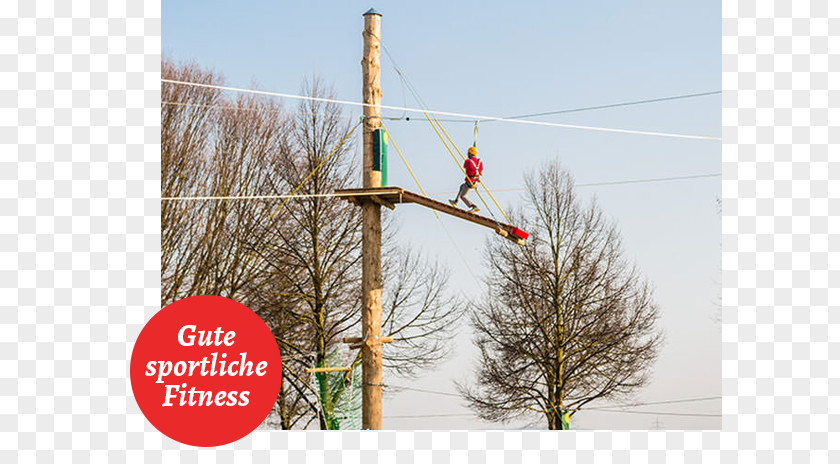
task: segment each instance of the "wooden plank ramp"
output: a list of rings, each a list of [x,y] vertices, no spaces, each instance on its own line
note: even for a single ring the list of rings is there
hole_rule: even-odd
[[[359,206],[364,202],[368,201],[376,203],[393,210],[397,204],[414,203],[492,229],[504,237],[520,245],[524,245],[529,234],[514,226],[496,221],[487,217],[472,213],[450,205],[398,187],[380,187],[378,188],[356,189],[344,189],[335,191],[334,196],[345,199]]]

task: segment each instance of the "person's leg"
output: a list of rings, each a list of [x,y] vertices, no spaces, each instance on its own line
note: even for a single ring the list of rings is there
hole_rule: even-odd
[[[464,182],[460,188],[459,193],[457,198],[462,200],[468,208],[474,208],[477,206],[469,200],[466,195],[470,191],[470,187],[468,183]]]
[[[463,186],[461,186],[456,194],[456,196],[454,200],[453,199],[449,199],[448,202],[454,207],[456,207],[459,199],[461,195],[461,190]]]

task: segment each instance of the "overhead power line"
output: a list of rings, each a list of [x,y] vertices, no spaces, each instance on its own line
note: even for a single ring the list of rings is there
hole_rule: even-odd
[[[687,413],[669,412],[637,411],[588,408],[583,411],[595,411],[602,412],[623,413],[653,415],[675,416],[690,417],[699,417],[718,418],[723,416],[719,414]],[[478,417],[474,414],[465,414],[431,414],[395,416],[385,416],[384,419],[405,419],[428,418],[457,417]]]
[[[429,113],[448,116],[493,121],[500,121],[531,125],[567,128],[605,132],[655,136],[688,139],[721,141],[722,137],[691,135],[660,132],[609,128],[548,122],[506,118],[473,114],[399,107],[378,104],[379,108],[418,113]],[[270,92],[198,83],[172,80],[168,79],[161,79],[161,82],[176,85],[181,85],[227,91],[248,93],[276,97],[333,103],[360,107],[377,106],[375,105],[350,101],[275,92]]]
[[[688,413],[670,412],[633,411],[614,408],[626,408],[647,406],[651,405],[674,404],[708,401],[721,399],[720,395],[711,397],[706,397],[670,400],[639,403],[632,403],[620,405],[613,405],[602,408],[585,408],[580,411],[593,411],[606,412],[629,413],[679,416],[696,417],[721,417],[721,414]],[[460,394],[400,386],[393,386],[392,388],[454,397],[462,398]],[[386,418],[392,419],[405,418],[446,417],[468,416],[470,414],[442,414],[438,415],[395,416]]]
[[[705,401],[718,400],[723,398],[720,396],[714,396],[710,397],[693,398],[685,399],[669,400],[653,402],[637,403],[632,403],[621,405],[614,405],[606,406],[603,408],[616,408],[635,407],[652,405],[671,404],[684,403]]]
[[[668,412],[639,411],[595,408],[587,408],[582,411],[596,411],[600,412],[623,413],[653,415],[683,416],[688,417],[722,417],[721,414],[686,413]]]
[[[723,398],[720,396],[712,396],[710,397],[705,397],[681,399],[670,400],[650,402],[634,403],[611,405],[600,408],[586,408],[582,410],[608,410],[618,408],[625,408],[667,404],[674,404],[698,402],[717,400]],[[425,393],[449,396],[461,398],[461,395],[454,393],[422,389],[400,386],[392,386],[392,388],[403,390],[407,390]]]

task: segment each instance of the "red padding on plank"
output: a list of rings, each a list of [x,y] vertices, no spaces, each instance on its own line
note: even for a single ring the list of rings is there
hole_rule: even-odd
[[[518,228],[514,227],[512,227],[511,232],[515,236],[524,240],[528,239],[529,235],[528,233]]]

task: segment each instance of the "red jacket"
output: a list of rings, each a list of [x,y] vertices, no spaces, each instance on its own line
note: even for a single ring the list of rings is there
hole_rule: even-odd
[[[465,179],[468,183],[474,184],[480,182],[480,178],[483,174],[483,164],[481,160],[476,156],[472,156],[467,158],[464,162],[464,169],[467,175]]]

